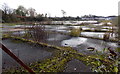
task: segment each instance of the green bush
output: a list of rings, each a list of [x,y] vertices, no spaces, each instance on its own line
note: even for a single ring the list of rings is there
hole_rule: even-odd
[[[70,30],[70,35],[73,36],[77,37],[81,35],[80,34],[82,30],[78,28],[79,29],[74,29],[76,28]]]

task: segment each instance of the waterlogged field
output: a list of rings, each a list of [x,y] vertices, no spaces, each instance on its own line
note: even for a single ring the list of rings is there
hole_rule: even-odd
[[[26,64],[35,72],[118,72],[119,55],[118,53],[120,49],[118,48],[120,47],[117,43],[117,38],[115,34],[116,33],[112,33],[111,28],[111,26],[106,26],[93,24],[91,25],[75,25],[77,26],[71,25],[15,25],[13,26],[3,25],[2,30],[3,28],[3,44],[5,45],[16,55]],[[27,72],[27,70],[26,70],[19,65],[10,57],[5,53],[3,51],[3,71],[6,72]],[[109,39],[104,39],[104,35],[108,32],[110,34]],[[112,51],[113,53],[110,52]]]

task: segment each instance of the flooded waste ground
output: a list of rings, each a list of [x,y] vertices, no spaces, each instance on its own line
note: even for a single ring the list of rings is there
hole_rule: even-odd
[[[5,74],[3,73],[14,74],[25,74],[23,73],[37,74],[52,73],[50,74],[59,73],[92,73],[90,72],[102,73],[106,72],[115,73],[115,74],[120,73],[120,31],[119,27],[120,23],[120,15],[119,15],[115,12],[117,6],[119,11],[119,8],[120,2],[117,0],[102,1],[102,0],[97,1],[93,0],[86,1],[84,0],[76,0],[78,1],[72,0],[66,1],[58,0],[60,1],[50,0],[14,0],[2,0],[0,4],[1,4],[0,11],[1,16],[0,21],[0,36],[1,41],[0,45],[1,45],[0,49],[1,49],[0,53],[1,53],[0,73]]]
[[[52,25],[44,25],[44,27],[43,31],[47,32],[46,33],[46,34],[42,39],[41,37],[40,42],[45,43],[49,45],[52,45],[58,47],[68,47],[72,48],[72,49],[77,51],[77,53],[81,53],[89,56],[90,55],[96,54],[96,51],[103,51],[104,48],[109,48],[109,47],[113,50],[114,50],[120,46],[115,42],[106,41],[102,40],[89,38],[81,37],[74,37],[69,35],[71,28],[84,28],[85,30],[85,26],[68,26],[56,25],[58,26]],[[23,60],[24,63],[28,64],[33,63],[39,61],[40,61],[51,58],[55,50],[52,48],[46,47],[42,47],[35,44],[32,44],[28,42],[23,42],[8,38],[9,39],[2,40],[2,43],[7,47],[17,56],[22,60]],[[74,58],[75,59],[71,59],[71,57],[68,62],[68,59],[64,67],[65,69],[61,71],[66,72],[92,72],[91,67],[83,63],[83,61],[80,61]],[[4,32],[8,32],[8,31],[12,30],[12,33],[9,33],[13,35],[13,36],[22,37],[25,35],[26,35],[26,30],[25,32],[23,24],[18,26],[16,27],[17,26],[10,27],[8,30],[7,27],[4,27],[3,30]],[[14,60],[5,53],[3,51],[3,69],[11,68],[20,67]],[[93,37],[103,38],[103,36],[105,32],[82,32],[78,35],[83,35]],[[94,51],[90,51],[87,49],[91,47],[94,48]],[[22,30],[13,30],[16,28],[20,28]],[[30,40],[34,40],[36,39],[29,38]],[[36,34],[42,33],[42,31],[38,31],[40,32]],[[29,25],[27,26],[25,26],[26,27],[30,27]],[[32,33],[31,35],[35,34],[32,32],[31,32]],[[61,57],[64,57],[65,55],[65,54],[63,54],[64,56]],[[39,42],[39,40],[35,40],[37,41]],[[23,26],[23,28],[21,28],[22,26]],[[35,36],[36,38],[38,37],[36,36]],[[26,36],[25,38],[27,38]],[[62,54],[62,51],[61,53]],[[80,65],[77,65],[78,64]],[[86,69],[83,69],[84,68]]]

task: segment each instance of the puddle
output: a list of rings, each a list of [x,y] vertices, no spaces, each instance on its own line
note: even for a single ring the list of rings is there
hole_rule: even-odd
[[[13,32],[13,34],[25,34],[25,31],[16,31],[18,32]]]
[[[96,49],[94,50],[102,51],[104,48],[111,47],[112,50],[113,48],[113,50],[118,47],[117,43],[111,42],[106,42],[102,40],[92,39],[88,38],[76,37],[72,37],[72,38],[65,40],[64,39],[61,43],[62,46],[68,46],[72,47],[77,50],[79,51],[77,52],[82,52],[83,54],[85,50],[86,53],[92,53],[88,51],[87,48],[92,47]]]
[[[87,38],[75,37],[70,38],[72,39],[65,40],[61,42],[62,47],[63,46],[66,46],[75,47],[81,44],[86,42],[87,40]]]
[[[81,35],[86,36],[92,37],[96,37],[103,38],[103,35],[106,33],[100,32],[81,32]]]
[[[105,33],[103,32],[81,32],[81,35],[85,36],[94,37],[103,38],[103,37]],[[116,37],[114,32],[113,34],[111,33],[110,33],[110,38],[112,39]]]
[[[63,40],[63,38],[66,36],[59,34],[53,34],[49,35],[49,36],[47,40],[50,41]]]

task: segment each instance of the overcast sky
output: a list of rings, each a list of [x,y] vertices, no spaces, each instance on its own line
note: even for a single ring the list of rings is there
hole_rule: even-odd
[[[9,7],[14,8],[16,9],[19,5],[23,5],[25,8],[29,8],[30,7],[35,8],[37,13],[47,13],[52,16],[62,16],[61,10],[67,11],[65,12],[67,13],[66,16],[75,16],[73,17],[79,16],[91,14],[95,15],[104,16],[114,15],[118,15],[118,3],[120,0],[0,0],[0,5],[3,5],[1,4],[6,3]]]

